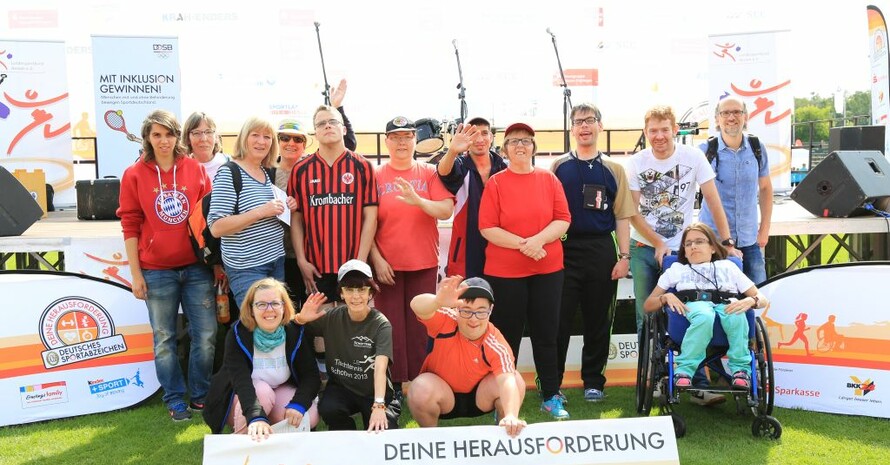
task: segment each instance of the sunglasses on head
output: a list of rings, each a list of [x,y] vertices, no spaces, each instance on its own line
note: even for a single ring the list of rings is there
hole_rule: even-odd
[[[300,136],[294,136],[283,134],[279,135],[278,134],[278,139],[280,142],[287,143],[291,141],[293,139],[295,142],[300,143],[305,143],[306,139],[304,137]]]

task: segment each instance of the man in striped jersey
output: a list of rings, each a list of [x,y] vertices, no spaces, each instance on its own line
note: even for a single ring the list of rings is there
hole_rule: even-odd
[[[498,424],[511,436],[516,437],[527,424],[517,417],[526,391],[522,376],[516,370],[512,351],[498,329],[488,322],[494,306],[494,298],[490,285],[482,278],[470,278],[461,282],[461,276],[451,276],[443,280],[437,294],[420,294],[411,301],[411,308],[434,342],[419,375],[411,383],[408,402],[412,415],[422,427],[437,426],[439,419],[479,416],[497,410]]]
[[[297,200],[297,207],[291,216],[291,236],[298,264],[308,293],[323,292],[332,306],[340,299],[337,290],[337,271],[342,264],[351,259],[357,259],[366,262],[376,230],[377,208],[377,191],[372,164],[363,157],[347,149],[344,143],[345,127],[339,110],[329,106],[319,106],[313,118],[319,148],[317,152],[298,161],[292,171],[288,184],[288,194]]]

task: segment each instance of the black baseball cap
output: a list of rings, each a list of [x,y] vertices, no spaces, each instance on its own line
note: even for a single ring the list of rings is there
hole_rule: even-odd
[[[478,298],[486,298],[492,303],[494,303],[493,291],[489,283],[484,279],[479,277],[467,278],[462,282],[462,286],[466,285],[467,287],[459,298],[461,299],[472,300]]]
[[[386,126],[386,134],[397,132],[416,132],[415,122],[403,116],[397,116],[388,122]]]

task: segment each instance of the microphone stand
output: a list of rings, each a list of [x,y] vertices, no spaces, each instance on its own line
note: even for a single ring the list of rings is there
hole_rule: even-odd
[[[562,80],[561,87],[563,87],[563,105],[564,139],[564,149],[567,153],[570,149],[570,136],[568,124],[569,115],[572,107],[571,98],[571,91],[568,87],[561,63],[557,46],[555,34],[554,35],[548,27],[546,32],[551,35],[552,41],[558,64],[561,80]]]
[[[321,93],[324,97],[324,101],[325,105],[331,105],[330,91],[330,87],[328,82],[324,60],[319,28],[321,23],[317,22],[314,22],[317,38],[320,56],[321,60],[321,65],[323,73],[324,83],[324,91]]]
[[[458,98],[460,102],[460,108],[458,124],[462,124],[469,114],[465,100],[465,88],[463,82],[462,71],[456,38],[451,42],[454,47],[459,75],[459,84],[456,86],[459,91]]]

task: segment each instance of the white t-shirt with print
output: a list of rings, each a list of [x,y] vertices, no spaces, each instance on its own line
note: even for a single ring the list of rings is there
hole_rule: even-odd
[[[668,247],[675,251],[679,249],[682,232],[693,220],[694,203],[698,186],[716,177],[703,152],[694,147],[677,144],[673,155],[663,160],[656,159],[650,148],[640,151],[632,156],[626,168],[630,190],[640,192],[640,210],[643,217],[652,229],[662,237]],[[650,245],[640,233],[632,229],[631,239]]]
[[[678,291],[689,290],[715,290],[715,284],[717,285],[716,290],[732,293],[743,293],[755,285],[736,264],[726,259],[698,264],[682,264],[678,262],[673,263],[659,278],[657,286],[664,290],[674,288]]]

